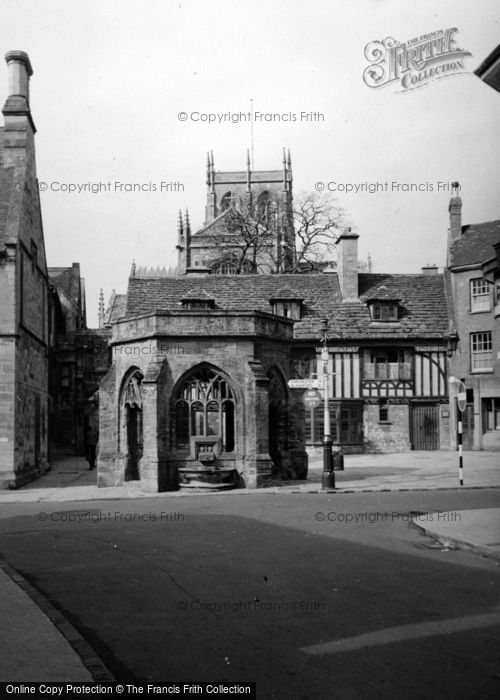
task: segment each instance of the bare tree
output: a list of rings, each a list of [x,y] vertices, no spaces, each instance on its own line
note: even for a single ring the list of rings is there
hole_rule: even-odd
[[[296,240],[296,256],[295,271],[307,269],[312,271],[320,268],[321,264],[333,258],[336,240],[342,231],[345,223],[345,211],[337,205],[335,199],[326,193],[310,192],[300,193],[294,204],[294,216]]]
[[[233,274],[257,273],[263,257],[273,262],[272,248],[275,241],[276,231],[275,223],[272,219],[268,222],[260,221],[249,208],[231,206],[224,219],[224,231],[214,235],[219,254],[212,263],[218,266],[226,266],[231,268]]]
[[[315,193],[303,193],[297,197],[293,211],[293,216],[295,231],[295,248],[282,233],[290,225],[290,220],[285,221],[286,213],[278,210],[277,206],[270,209],[265,217],[243,205],[233,201],[224,219],[223,229],[213,236],[218,253],[210,263],[222,270],[230,270],[234,274],[257,273],[262,265],[276,273],[313,271],[321,269],[327,261],[332,259],[335,251],[335,242],[344,225],[344,210],[338,206],[330,195]]]

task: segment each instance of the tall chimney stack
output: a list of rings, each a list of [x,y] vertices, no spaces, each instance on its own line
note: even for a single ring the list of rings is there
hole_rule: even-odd
[[[34,133],[36,130],[30,113],[29,96],[29,80],[33,72],[28,54],[23,51],[14,50],[6,53],[5,58],[8,66],[9,88],[9,94],[2,111],[5,117],[5,126],[7,130],[11,127],[16,128],[21,124],[26,122],[26,117]]]
[[[454,182],[452,185],[452,196],[449,205],[450,222],[449,235],[449,245],[460,239],[462,232],[462,201],[459,195],[460,186],[458,182]]]
[[[350,226],[341,234],[337,240],[337,269],[340,288],[343,302],[355,302],[359,300],[358,283],[358,241],[359,235],[351,232]]]
[[[9,83],[9,97],[24,97],[29,107],[29,79],[33,72],[28,55],[22,51],[10,51],[5,55],[5,59],[8,65]]]
[[[422,266],[422,274],[429,276],[433,276],[438,274],[439,269],[437,265],[433,264],[429,264],[425,266]]]

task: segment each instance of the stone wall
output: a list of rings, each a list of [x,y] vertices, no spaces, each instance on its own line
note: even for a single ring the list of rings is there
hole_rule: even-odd
[[[368,453],[401,452],[410,451],[411,447],[409,433],[409,404],[392,404],[388,403],[387,407],[388,411],[388,421],[380,422],[379,417],[379,406],[375,404],[366,404],[364,408],[363,425],[363,452]]]
[[[269,451],[269,379],[272,374],[278,375],[283,386],[283,401],[287,409],[287,426],[290,430],[286,453],[283,457],[282,468],[296,473],[307,468],[307,460],[300,430],[294,430],[295,401],[289,398],[286,383],[289,377],[289,336],[290,322],[267,318],[268,314],[246,314],[239,321],[240,327],[248,336],[209,337],[208,330],[218,332],[220,326],[228,330],[237,320],[234,314],[218,314],[212,327],[204,317],[205,335],[191,335],[196,317],[188,312],[184,316],[176,314],[175,328],[179,329],[184,321],[186,336],[164,336],[132,339],[134,321],[116,326],[112,348],[112,367],[101,384],[99,392],[100,416],[100,437],[98,463],[98,483],[102,486],[123,483],[127,451],[121,394],[124,382],[136,368],[142,375],[144,449],[140,467],[142,486],[153,491],[177,488],[177,468],[185,465],[191,458],[177,452],[173,443],[174,412],[171,403],[176,386],[196,367],[207,364],[219,371],[227,378],[235,395],[236,405],[236,445],[233,453],[220,457],[220,461],[230,463],[237,469],[241,486],[257,487],[272,476],[272,466]],[[140,319],[135,326],[140,333],[153,326]],[[126,330],[130,342],[125,344],[121,341]],[[266,330],[273,338],[264,338]]]
[[[15,343],[9,338],[0,338],[0,488],[6,488],[14,479],[13,469],[14,461],[14,434],[15,412]],[[2,272],[0,268],[0,277]]]
[[[28,105],[24,98],[15,95],[9,97],[4,107],[5,125],[3,129],[1,163],[11,181],[11,191],[0,237],[0,289],[2,302],[0,306],[0,375],[2,382],[0,393],[0,488],[16,487],[38,476],[48,468],[48,364],[47,331],[48,283],[40,205],[35,164],[34,129]]]
[[[50,366],[52,407],[50,440],[52,453],[84,455],[86,450],[85,437],[87,427],[91,426],[94,430],[98,430],[98,400],[97,393],[100,381],[109,369],[110,363],[108,347],[109,331],[85,329],[57,337],[51,352]]]
[[[498,437],[493,433],[487,434],[486,428],[483,424],[483,399],[495,397],[500,398],[500,357],[496,341],[498,334],[498,319],[495,319],[495,306],[492,292],[491,310],[481,312],[471,312],[470,288],[472,279],[481,279],[483,274],[482,269],[477,268],[451,273],[451,279],[454,308],[459,339],[458,349],[450,361],[450,375],[464,380],[472,402],[474,417],[474,427],[471,446],[473,450],[498,449]],[[492,332],[492,370],[472,371],[471,354],[471,333],[488,332]],[[450,391],[451,425],[456,426],[458,421],[456,405],[457,384],[451,384]],[[453,450],[456,444],[456,432],[454,428],[450,433],[450,445]]]
[[[450,446],[452,443],[452,413],[450,403],[446,402],[439,405],[439,450],[450,450]],[[454,449],[454,444],[451,449]]]

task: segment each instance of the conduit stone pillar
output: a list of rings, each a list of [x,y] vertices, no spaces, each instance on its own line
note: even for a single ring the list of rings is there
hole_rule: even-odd
[[[249,360],[249,365],[251,372],[247,386],[246,398],[247,402],[247,456],[244,474],[245,485],[249,488],[258,488],[271,478],[272,470],[272,461],[269,454],[269,381],[260,362],[255,360]]]
[[[139,467],[140,473],[141,486],[146,491],[159,492],[159,473],[158,440],[157,384],[152,382],[142,381],[143,415],[143,452]]]

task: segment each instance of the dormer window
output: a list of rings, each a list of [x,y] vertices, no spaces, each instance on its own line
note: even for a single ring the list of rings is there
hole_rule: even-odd
[[[375,294],[371,298],[367,298],[366,302],[370,310],[372,321],[385,323],[386,322],[397,322],[399,318],[399,305],[400,299],[390,292],[384,284],[377,289]]]
[[[270,303],[272,307],[272,313],[276,315],[295,320],[300,320],[301,316],[301,310],[303,298],[291,290],[280,290],[275,296],[270,299]]]
[[[300,304],[295,302],[279,301],[272,304],[273,313],[277,315],[298,320],[300,319]]]
[[[398,321],[398,308],[397,304],[382,303],[378,302],[370,305],[371,310],[372,319],[376,321]]]
[[[203,290],[199,291],[195,290],[190,290],[181,300],[181,304],[185,310],[194,311],[207,311],[213,309],[215,304],[215,301],[213,297]]]

